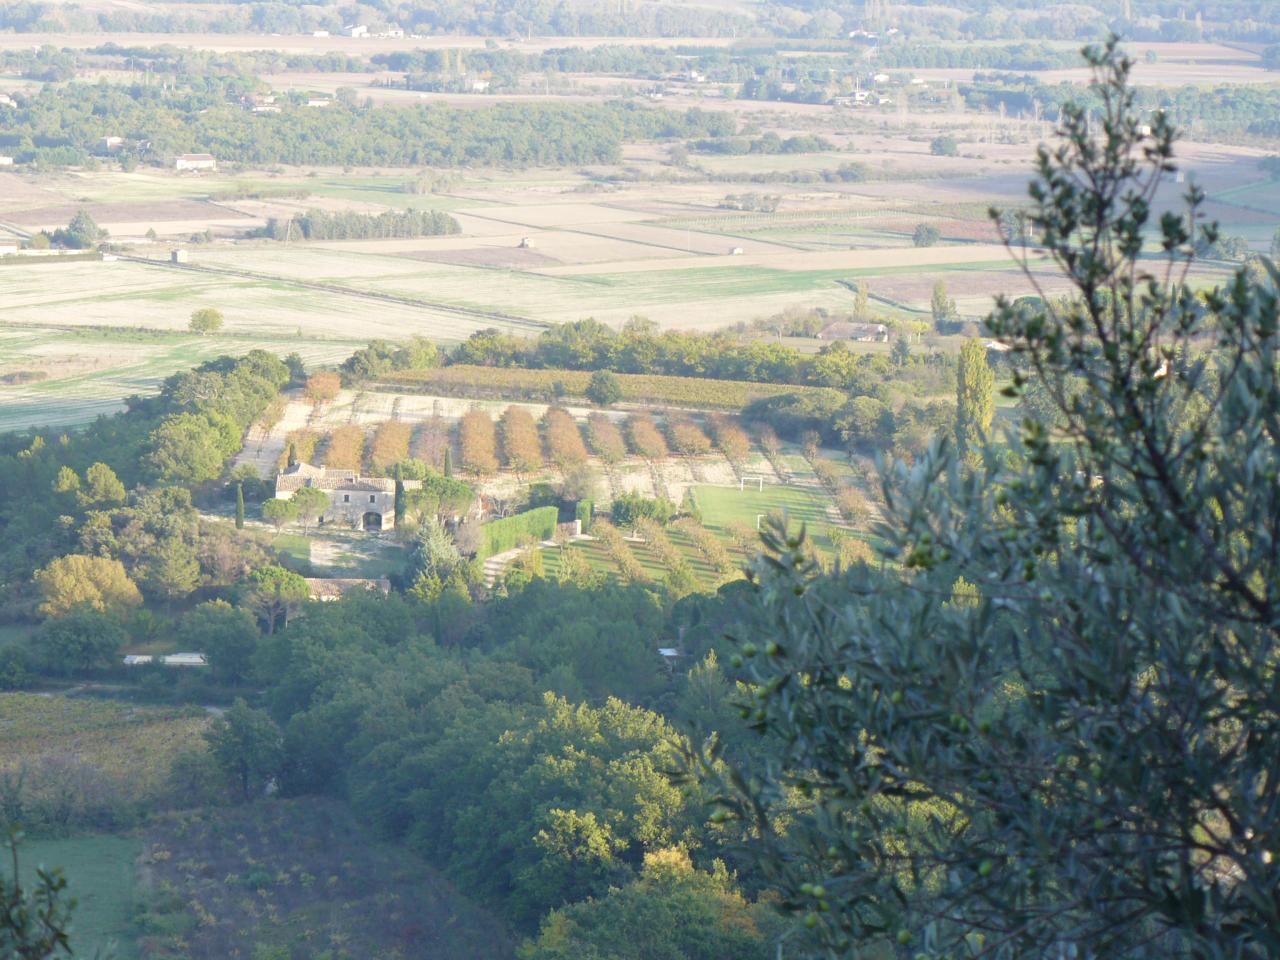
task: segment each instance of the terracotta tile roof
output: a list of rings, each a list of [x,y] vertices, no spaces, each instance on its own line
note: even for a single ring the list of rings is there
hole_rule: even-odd
[[[324,601],[337,599],[350,592],[361,589],[380,592],[386,596],[390,591],[390,582],[385,578],[375,579],[353,578],[305,578],[311,599]]]

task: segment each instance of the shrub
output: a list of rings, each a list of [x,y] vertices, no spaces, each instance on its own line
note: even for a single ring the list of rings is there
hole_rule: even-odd
[[[932,225],[923,223],[918,225],[913,232],[912,239],[914,247],[930,247],[935,245],[941,240],[941,234],[938,228]]]
[[[617,375],[610,371],[600,370],[592,374],[585,391],[585,396],[593,403],[600,406],[608,406],[620,401],[624,395]]]
[[[461,454],[461,464],[463,468],[479,476],[491,474],[498,469],[496,429],[492,418],[482,410],[472,408],[462,417],[459,425]]]
[[[665,459],[669,452],[666,442],[651,416],[647,414],[633,414],[628,417],[626,429],[628,440],[632,452],[641,457],[651,460]]]
[[[933,139],[930,144],[930,151],[932,155],[938,156],[953,157],[958,155],[959,151],[959,144],[955,137],[947,135],[942,135]]]
[[[541,446],[536,423],[527,409],[517,406],[508,406],[501,416],[501,430],[503,457],[507,467],[521,473],[529,472],[541,466]]]
[[[633,492],[624,494],[614,499],[611,509],[611,514],[614,522],[620,525],[632,525],[642,519],[656,520],[661,523],[667,523],[676,513],[676,506],[670,500],[647,498],[638,493]]]
[[[622,432],[614,421],[602,412],[593,412],[588,419],[588,439],[592,449],[604,462],[612,464],[620,461],[626,456],[626,446]]]

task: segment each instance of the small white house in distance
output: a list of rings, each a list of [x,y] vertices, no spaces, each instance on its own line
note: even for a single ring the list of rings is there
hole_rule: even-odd
[[[5,93],[0,93],[0,106],[6,106],[11,107],[16,106],[16,103],[12,97]]]
[[[344,28],[347,35],[352,38],[362,38],[368,36],[368,30],[367,26],[357,24]]]
[[[183,154],[175,156],[173,163],[176,170],[216,170],[217,163],[215,157],[209,154]]]
[[[5,155],[0,155],[0,166],[10,166],[14,165],[14,157]]]
[[[324,108],[329,107],[333,101],[327,97],[309,97],[306,102],[306,107]]]
[[[5,240],[0,240],[0,256],[16,255],[19,250],[19,246],[17,242]]]
[[[110,135],[99,138],[97,145],[97,149],[99,153],[112,153],[118,151],[122,147],[124,142],[123,138],[119,136]]]
[[[154,662],[165,666],[176,667],[200,667],[207,666],[207,658],[205,654],[193,652],[184,652],[167,655],[156,656],[148,655],[126,655],[122,661],[125,666],[136,666],[149,664]]]
[[[160,657],[160,662],[166,666],[185,667],[202,667],[207,665],[207,658],[205,654],[193,652],[181,652]]]

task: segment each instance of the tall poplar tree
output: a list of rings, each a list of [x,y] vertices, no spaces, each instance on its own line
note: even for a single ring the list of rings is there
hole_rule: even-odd
[[[982,341],[976,338],[969,338],[965,343],[961,351],[957,375],[956,439],[960,450],[965,451],[981,445],[989,438],[994,412],[994,374],[987,361],[986,349]]]
[[[238,483],[236,494],[235,522],[236,529],[243,529],[245,520],[245,503],[242,483]]]

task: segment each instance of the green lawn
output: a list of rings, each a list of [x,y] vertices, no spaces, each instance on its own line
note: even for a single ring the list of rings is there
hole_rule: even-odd
[[[706,527],[722,534],[734,523],[755,529],[759,515],[777,511],[786,514],[791,529],[798,530],[803,523],[811,539],[820,550],[830,553],[832,549],[830,534],[831,523],[826,510],[830,500],[824,494],[814,490],[765,483],[763,492],[713,486],[693,487],[693,495]]]
[[[61,867],[67,880],[67,894],[77,900],[71,936],[74,957],[91,957],[100,952],[105,956],[110,945],[114,960],[133,960],[137,954],[132,918],[135,887],[135,862],[141,851],[141,841],[135,838],[112,836],[93,836],[84,838],[25,841],[20,849],[21,864],[26,883],[33,881],[37,866]]]

